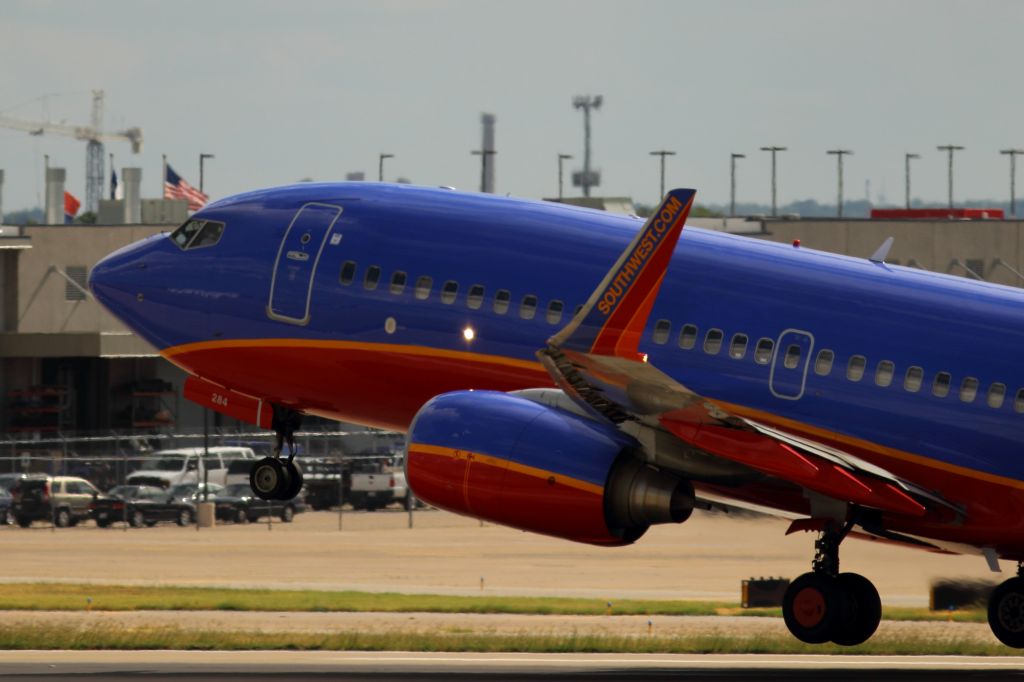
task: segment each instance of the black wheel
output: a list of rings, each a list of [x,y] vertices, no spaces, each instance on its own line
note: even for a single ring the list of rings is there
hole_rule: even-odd
[[[144,526],[146,522],[145,516],[141,510],[134,510],[129,517],[129,523],[131,527],[136,528],[140,528]]]
[[[57,510],[54,519],[54,523],[57,527],[64,528],[70,526],[72,522],[72,518],[69,509],[62,508]]]
[[[101,520],[97,519],[96,522],[97,527],[102,528],[106,528],[110,525],[110,521],[103,519],[105,520]]]
[[[290,484],[290,479],[285,463],[276,458],[266,457],[256,462],[250,472],[250,486],[256,496],[264,500],[279,499],[280,494],[286,492]]]
[[[830,641],[842,619],[841,598],[836,579],[825,574],[815,573],[805,573],[792,582],[784,595],[783,604],[783,615],[787,627],[796,638],[806,643],[818,644]]]
[[[874,634],[881,620],[881,603],[877,590],[869,580],[857,573],[842,573],[837,578],[838,589],[843,600],[843,615],[841,622],[837,623],[836,632],[832,638],[833,643],[845,646],[853,646],[865,642]]]
[[[282,497],[276,498],[280,500],[290,500],[296,497],[302,489],[303,483],[303,475],[294,462],[285,461],[284,464],[289,477],[289,485],[284,492]]]
[[[22,528],[26,528],[30,527],[32,522],[31,518],[23,516],[16,517],[17,524]]]
[[[191,512],[187,509],[181,509],[178,513],[176,520],[177,525],[184,527],[190,525],[192,522],[192,516]]]
[[[238,524],[244,524],[249,521],[248,517],[244,509],[237,509],[234,514],[234,522]]]
[[[281,510],[280,517],[283,522],[288,523],[292,522],[295,514],[294,505],[288,504]]]
[[[988,621],[993,634],[1005,645],[1015,648],[1024,648],[1024,578],[1018,576],[1008,579],[997,587],[990,596],[988,607]]]

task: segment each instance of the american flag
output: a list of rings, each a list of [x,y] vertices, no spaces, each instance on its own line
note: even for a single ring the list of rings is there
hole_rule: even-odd
[[[166,167],[164,183],[164,199],[185,199],[188,203],[188,209],[191,211],[196,211],[202,208],[208,201],[210,197],[193,187],[182,178],[168,164]]]

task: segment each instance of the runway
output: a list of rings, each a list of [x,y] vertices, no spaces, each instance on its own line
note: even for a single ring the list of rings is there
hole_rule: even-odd
[[[6,680],[59,680],[80,678],[122,680],[187,677],[191,680],[248,679],[281,680],[335,679],[348,681],[457,680],[495,680],[505,682],[524,680],[726,680],[735,682],[761,680],[858,680],[870,677],[873,682],[896,680],[1001,680],[1024,679],[1024,656],[1007,658],[742,655],[510,654],[409,653],[405,652],[291,652],[97,651],[0,651],[0,675]]]

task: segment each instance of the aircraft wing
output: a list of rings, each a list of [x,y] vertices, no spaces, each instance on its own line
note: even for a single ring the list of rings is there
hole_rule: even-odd
[[[576,316],[536,354],[558,385],[576,402],[590,412],[618,424],[630,420],[668,432],[697,449],[790,482],[830,498],[899,515],[920,517],[937,508],[959,515],[959,508],[871,463],[848,452],[734,414],[651,365],[638,349],[641,337],[695,195],[695,190],[672,190],[648,220]]]

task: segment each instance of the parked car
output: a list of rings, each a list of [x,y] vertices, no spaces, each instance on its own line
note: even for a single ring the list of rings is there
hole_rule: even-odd
[[[161,521],[172,521],[182,526],[190,524],[193,518],[193,509],[188,505],[179,502],[171,498],[167,490],[154,486],[120,485],[112,488],[102,495],[97,494],[90,505],[90,512],[98,527],[106,527],[115,522],[125,520],[133,527],[152,526]]]
[[[12,525],[16,522],[13,507],[13,501],[10,492],[10,488],[21,478],[21,474],[6,474],[0,476],[0,524],[5,525]]]
[[[65,527],[73,525],[90,517],[89,506],[93,499],[100,492],[88,481],[79,477],[26,475],[18,479],[11,489],[14,514],[17,523],[23,527],[28,527],[35,520],[51,520],[57,527]]]
[[[166,488],[185,483],[200,483],[206,481],[224,485],[228,467],[236,460],[254,461],[256,457],[251,448],[239,447],[215,446],[208,449],[208,456],[204,457],[204,448],[196,447],[157,451],[146,457],[137,470],[128,475],[126,483],[136,485],[154,485]]]
[[[282,521],[291,523],[295,514],[306,511],[306,507],[301,494],[290,500],[283,501],[277,500],[263,500],[255,497],[248,482],[231,485],[224,489],[215,499],[215,515],[218,520],[226,520],[238,523],[253,522],[268,515],[279,516]]]
[[[196,518],[196,505],[200,502],[204,501],[204,493],[208,488],[209,496],[211,503],[217,495],[224,490],[224,486],[216,483],[203,484],[187,483],[177,485],[172,487],[169,492],[169,499],[174,502],[182,504],[189,508],[191,516],[189,522],[194,522]]]
[[[409,495],[404,470],[379,470],[376,471],[352,472],[347,500],[355,510],[364,509],[371,511],[387,506],[395,502],[399,502],[407,508],[412,502]]]

